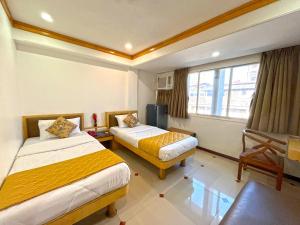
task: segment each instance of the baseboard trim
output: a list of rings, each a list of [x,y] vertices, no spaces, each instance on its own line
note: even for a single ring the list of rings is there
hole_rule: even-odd
[[[239,162],[239,159],[234,157],[223,154],[206,148],[199,146],[195,147],[200,150],[205,151],[212,154],[226,158],[236,162]],[[300,177],[295,177],[295,176],[284,173],[284,177],[291,180],[298,182],[300,182]],[[255,169],[257,168],[252,168],[258,171],[261,171],[257,169]],[[262,170],[261,172],[263,172]]]
[[[205,151],[215,155],[223,157],[237,162],[239,161],[239,159],[234,157],[223,154],[209,149],[203,147],[197,146],[197,149]]]
[[[284,174],[285,179],[286,178],[300,183],[300,177],[296,177],[292,175],[286,174]]]

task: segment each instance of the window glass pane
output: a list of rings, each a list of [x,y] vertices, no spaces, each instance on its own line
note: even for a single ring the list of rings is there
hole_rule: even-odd
[[[198,77],[199,73],[190,73],[188,77],[188,93],[189,97],[188,106],[188,112],[191,113],[196,113],[197,101],[197,97],[198,81]]]
[[[249,109],[252,96],[255,90],[256,81],[259,67],[259,64],[251,64],[253,65],[248,65],[236,67],[233,68],[232,75],[232,82],[230,99],[229,114],[230,117],[241,118],[249,118]]]
[[[231,68],[224,68],[219,70],[218,80],[217,91],[216,106],[216,110],[215,114],[221,116],[227,116],[227,108],[228,98],[229,84],[230,80]]]
[[[202,114],[206,114],[210,115],[212,112],[213,95],[214,79],[215,71],[213,70],[208,71],[200,72],[199,81],[198,101],[198,104],[197,113]]]

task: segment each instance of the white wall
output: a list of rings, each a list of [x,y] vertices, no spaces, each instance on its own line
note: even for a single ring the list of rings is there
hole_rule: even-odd
[[[199,146],[233,157],[238,158],[240,153],[242,149],[242,143],[241,138],[242,130],[245,128],[246,124],[245,122],[236,121],[232,120],[227,120],[220,118],[200,116],[201,115],[190,115],[190,119],[181,119],[169,117],[169,127],[175,127],[184,129],[196,132],[199,142]]]
[[[156,74],[155,74],[140,70],[138,73],[138,104],[139,120],[143,123],[145,123],[146,117],[146,105],[149,104],[154,104],[156,101],[156,90],[155,92],[156,84]]]
[[[0,134],[0,186],[3,180],[7,173],[14,159],[16,153],[22,141],[21,138],[21,122],[19,110],[17,85],[15,69],[15,46],[11,36],[11,28],[9,22],[3,9],[0,3],[0,66]]]
[[[137,101],[138,89],[138,72],[137,70],[129,69],[127,73],[127,78],[126,83],[122,85],[124,86],[125,85],[126,89],[126,94],[125,98],[126,104],[126,109],[137,109],[138,105]]]
[[[98,123],[104,125],[104,112],[108,111],[132,109],[136,109],[137,105],[137,74],[133,71],[127,71],[114,69],[86,64],[62,59],[20,51],[17,51],[17,69],[18,85],[20,92],[21,111],[23,115],[35,114],[64,113],[85,112],[85,121],[87,126],[91,125],[91,114],[95,112],[103,120]]]

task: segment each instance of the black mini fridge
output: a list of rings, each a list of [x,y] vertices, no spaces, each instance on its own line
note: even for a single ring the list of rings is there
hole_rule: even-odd
[[[162,129],[167,129],[168,119],[168,111],[167,105],[148,104],[146,107],[146,121],[147,125],[155,126]]]

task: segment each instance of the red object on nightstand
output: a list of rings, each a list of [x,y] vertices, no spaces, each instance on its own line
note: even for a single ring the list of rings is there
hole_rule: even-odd
[[[95,113],[93,113],[92,116],[94,122],[94,126],[97,127],[97,114]]]

